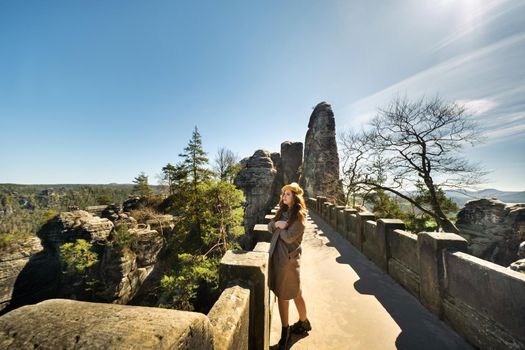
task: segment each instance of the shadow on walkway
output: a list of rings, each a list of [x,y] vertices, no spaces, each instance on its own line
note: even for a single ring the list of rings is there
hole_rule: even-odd
[[[360,279],[354,283],[355,290],[362,294],[373,295],[382,305],[401,329],[401,333],[397,337],[395,346],[399,349],[423,349],[427,350],[460,349],[475,349],[448,326],[424,308],[416,298],[398,284],[357,249],[348,241],[335,231],[317,215],[310,212],[309,214],[313,225],[318,228],[317,236],[327,238],[326,246],[335,248],[341,255],[335,260],[341,264],[348,264],[358,275]]]

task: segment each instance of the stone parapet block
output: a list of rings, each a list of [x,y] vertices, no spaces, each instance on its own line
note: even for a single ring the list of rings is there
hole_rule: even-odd
[[[269,253],[270,245],[270,243],[266,242],[258,242],[255,246],[253,250],[255,252],[260,252]]]
[[[272,234],[268,229],[268,224],[256,224],[254,227],[253,232],[253,236],[256,242],[271,242]]]
[[[240,280],[247,282],[250,286],[251,295],[250,302],[250,349],[265,350],[269,348],[269,298],[268,275],[268,260],[269,254],[264,252],[228,250],[221,260],[219,268],[220,284],[222,288],[226,288],[231,281]]]
[[[323,205],[327,200],[328,199],[324,196],[317,196],[317,208],[316,210],[319,215],[321,215],[321,213]]]
[[[525,349],[525,274],[514,271],[504,267],[459,251],[452,252],[444,251],[445,269],[444,288],[445,292],[444,309],[444,319],[451,323],[456,330],[476,346],[491,349]]]
[[[352,242],[356,248],[357,248],[361,251],[363,250],[362,243],[363,243],[366,221],[372,220],[373,222],[375,219],[375,215],[371,213],[367,212],[358,212],[356,215],[357,220],[356,221],[356,229],[355,242]]]
[[[377,222],[377,230],[373,234],[371,238],[374,242],[377,248],[375,252],[373,260],[375,261],[378,266],[382,268],[386,272],[388,272],[388,260],[391,256],[389,247],[388,242],[388,237],[394,230],[399,229],[403,230],[406,227],[402,220],[396,219],[378,219]]]
[[[49,299],[39,303],[20,307],[7,313],[0,318],[0,340],[1,348],[6,350],[35,348],[50,349],[174,349],[213,349],[213,328],[207,316],[199,313],[160,308],[113,304],[106,304],[63,299]]]
[[[428,309],[441,318],[443,309],[442,301],[443,297],[444,273],[444,250],[449,249],[460,251],[467,251],[467,241],[462,237],[454,233],[434,232],[423,232],[418,234],[419,267],[420,283],[420,300]]]
[[[326,221],[331,225],[332,222],[332,218],[333,208],[335,208],[335,204],[328,202],[328,204],[326,207],[326,214],[325,212],[326,218],[325,222]]]
[[[307,200],[307,205],[308,209],[315,210],[316,210],[317,206],[317,200],[318,199],[309,197]]]
[[[343,235],[345,223],[344,211],[346,207],[347,206],[336,206],[335,213],[335,219],[334,217],[336,231]]]
[[[264,224],[268,224],[271,220],[275,218],[275,214],[268,214],[266,215],[265,216],[263,224],[264,222]]]
[[[346,208],[345,210],[344,208],[344,213],[345,219],[344,217],[345,227],[343,232],[343,236],[348,240],[350,240],[350,231],[352,230],[351,225],[352,222],[350,216],[352,214],[354,214],[354,218],[357,213],[357,209],[351,208]],[[355,226],[353,229],[355,230]]]
[[[208,314],[208,317],[213,328],[214,336],[214,350],[247,350],[249,347],[249,321],[250,291],[249,286],[244,286],[241,281],[236,281],[232,286],[225,289]]]

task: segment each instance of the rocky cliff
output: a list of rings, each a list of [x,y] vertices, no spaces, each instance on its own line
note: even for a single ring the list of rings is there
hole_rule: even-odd
[[[496,263],[505,266],[507,266],[518,259],[518,248],[520,243],[525,240],[525,204],[508,204],[496,199],[480,199],[467,202],[464,207],[457,215],[457,220],[456,225],[461,230],[461,235],[469,241],[469,248],[473,255]]]
[[[105,209],[104,214],[113,219],[101,218],[81,209],[69,212],[62,212],[43,226],[38,233],[38,237],[31,237],[24,241],[17,242],[2,253],[0,260],[0,309],[3,313],[23,305],[35,303],[50,298],[62,298],[128,304],[149,283],[144,283],[153,276],[153,272],[158,266],[159,258],[165,243],[163,235],[147,226],[138,227],[135,220],[125,213]],[[97,255],[97,262],[79,275],[64,273],[64,266],[60,259],[60,247],[65,243],[73,243],[82,238],[91,244],[91,251]],[[117,231],[114,226],[120,227],[124,222],[130,228]],[[90,288],[86,291],[86,281],[90,283]],[[163,226],[168,231],[170,226]],[[121,235],[125,235],[125,242]]]

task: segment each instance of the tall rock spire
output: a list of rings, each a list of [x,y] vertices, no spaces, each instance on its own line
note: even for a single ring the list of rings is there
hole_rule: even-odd
[[[343,197],[342,183],[339,178],[339,158],[337,148],[334,113],[331,108],[331,105],[325,102],[320,102],[314,109],[310,117],[309,123],[304,145],[304,157],[300,183],[305,191],[306,196],[313,197],[320,195],[326,196],[332,201],[340,203]]]

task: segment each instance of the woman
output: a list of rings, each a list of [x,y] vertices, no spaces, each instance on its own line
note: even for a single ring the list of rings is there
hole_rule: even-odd
[[[301,291],[300,278],[300,259],[302,251],[301,244],[304,232],[307,212],[303,196],[303,191],[297,183],[294,182],[281,188],[281,197],[278,210],[275,216],[268,225],[268,229],[273,234],[270,246],[269,278],[270,288],[278,298],[278,304],[282,327],[282,331],[278,349],[286,349],[291,332],[299,334],[303,334],[311,330],[311,326],[306,314],[306,305]],[[293,299],[299,314],[299,320],[290,327],[288,321],[289,299]]]

